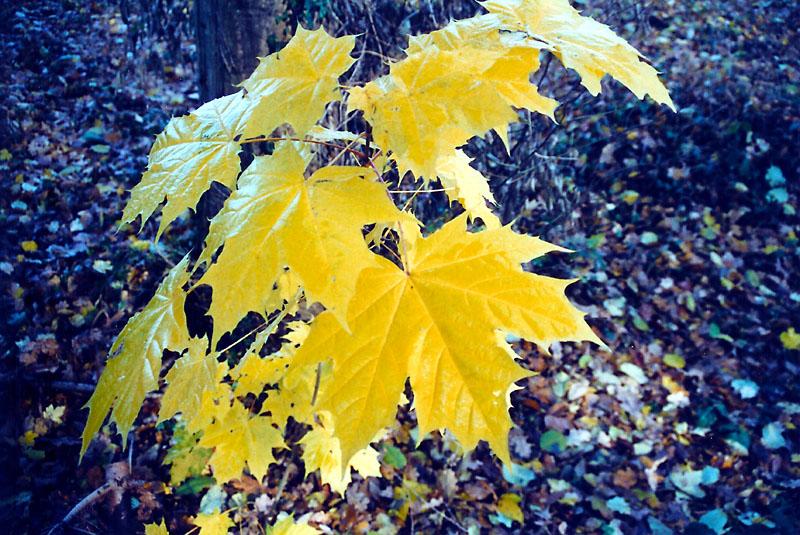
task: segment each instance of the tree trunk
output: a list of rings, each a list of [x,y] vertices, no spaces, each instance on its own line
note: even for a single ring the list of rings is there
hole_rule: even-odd
[[[303,9],[289,9],[287,5],[297,8],[303,5],[303,0],[195,0],[194,10],[200,95],[203,103],[237,91],[236,85],[248,77],[258,63],[258,58],[280,49],[288,40],[296,24],[296,13],[300,13]],[[203,239],[207,234],[210,220],[221,208],[230,192],[222,185],[215,182],[199,201],[194,226],[194,251],[202,251]],[[242,152],[243,164],[252,158],[250,146],[246,145]]]
[[[258,64],[257,59],[281,47],[288,39],[292,25],[292,18],[284,0],[195,0],[196,29],[200,94],[203,102],[237,91],[236,85],[246,78]]]

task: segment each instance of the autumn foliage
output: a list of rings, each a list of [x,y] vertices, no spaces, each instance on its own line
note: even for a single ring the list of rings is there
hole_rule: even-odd
[[[89,403],[89,416],[83,437],[83,452],[109,415],[124,443],[147,393],[163,388],[160,419],[178,419],[173,451],[167,456],[173,484],[207,469],[220,484],[241,476],[244,470],[260,480],[275,460],[271,451],[284,445],[283,431],[290,419],[310,426],[302,441],[306,470],[320,470],[322,480],[343,493],[354,468],[363,475],[379,475],[377,453],[371,446],[393,422],[409,379],[420,436],[447,429],[467,451],[485,440],[502,461],[509,461],[508,446],[510,391],[529,373],[518,364],[505,336],[512,334],[535,343],[545,352],[553,341],[600,341],[563,293],[570,282],[526,272],[521,265],[561,248],[503,226],[493,211],[494,200],[487,181],[458,147],[493,130],[507,143],[507,129],[522,108],[552,117],[558,102],[541,94],[530,81],[543,50],[555,55],[566,68],[576,70],[588,92],[598,95],[602,78],[608,74],[636,94],[673,107],[655,70],[609,28],[579,14],[566,0],[489,0],[482,3],[488,14],[456,21],[433,33],[411,37],[405,58],[391,64],[388,74],[359,87],[342,87],[338,80],[354,63],[355,36],[333,38],[323,30],[299,30],[283,50],[264,59],[236,93],[207,103],[187,116],[173,118],[154,143],[143,179],[133,190],[122,220],[146,222],[163,203],[158,236],[186,209],[193,209],[214,180],[233,190],[221,211],[212,219],[203,250],[192,266],[188,255],[169,272],[149,304],[129,321],[111,348],[108,364]],[[417,217],[394,202],[388,172],[394,168],[418,179],[421,195],[435,182],[463,212],[435,232],[423,233]],[[189,337],[184,310],[186,296],[202,284],[212,287],[210,340]],[[230,366],[219,340],[251,312],[265,318],[244,357]],[[344,100],[348,111],[360,113],[370,126],[369,132],[338,131],[317,125],[330,102]],[[319,165],[318,146],[353,154],[360,165]],[[243,145],[260,141],[274,142],[272,154],[258,156],[243,170],[240,157]],[[309,324],[293,317],[317,302],[325,308]],[[266,341],[280,329],[284,343],[277,352],[262,356]],[[181,354],[160,382],[163,351]],[[266,397],[256,413],[241,401],[249,394]],[[225,532],[227,519],[197,518]]]

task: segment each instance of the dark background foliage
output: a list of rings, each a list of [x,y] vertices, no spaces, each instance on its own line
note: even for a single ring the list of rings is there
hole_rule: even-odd
[[[195,478],[179,488],[166,488],[167,471],[160,463],[169,447],[170,426],[155,427],[158,394],[149,396],[127,452],[111,434],[100,438],[78,465],[84,409],[116,332],[149,298],[164,271],[198,240],[199,223],[188,218],[155,244],[153,222],[141,230],[117,225],[127,193],[140,177],[152,139],[173,115],[185,113],[200,104],[192,5],[184,0],[104,2],[38,0],[0,5],[0,182],[0,301],[0,403],[7,414],[0,422],[0,515],[9,531],[39,533],[56,524],[85,496],[109,480],[125,482],[75,515],[67,527],[85,533],[131,532],[163,516],[174,532],[185,532],[204,495],[242,506],[235,515],[243,530],[256,532],[279,512],[313,513],[312,521],[338,532],[407,532],[520,531],[521,525],[503,514],[502,495],[518,495],[528,533],[710,533],[721,524],[737,533],[797,533],[800,496],[800,361],[787,333],[800,328],[800,256],[798,242],[800,118],[800,9],[793,0],[583,1],[577,5],[631,40],[663,72],[679,113],[641,101],[611,81],[596,100],[581,90],[575,76],[546,59],[535,79],[545,93],[562,101],[557,124],[523,112],[513,131],[510,157],[494,134],[472,142],[467,149],[490,179],[504,220],[576,251],[533,266],[537,271],[582,278],[570,291],[613,352],[586,346],[556,345],[547,357],[525,342],[517,345],[524,365],[539,373],[514,394],[512,453],[520,470],[506,474],[484,446],[462,459],[447,437],[430,437],[415,449],[414,416],[405,412],[382,446],[384,479],[356,479],[343,497],[305,475],[296,450],[283,452],[263,483],[249,478],[208,492],[209,478]],[[356,33],[360,60],[349,76],[354,84],[386,71],[385,58],[400,58],[406,38],[480,11],[471,2],[306,0],[286,2],[269,47],[279,48],[294,24],[323,25],[333,34]],[[415,202],[432,228],[449,216],[445,200],[433,193]],[[285,470],[290,470],[282,494],[276,493]]]

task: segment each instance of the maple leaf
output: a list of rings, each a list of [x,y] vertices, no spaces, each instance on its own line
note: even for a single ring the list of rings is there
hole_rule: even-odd
[[[266,474],[269,465],[276,461],[271,449],[285,446],[280,431],[273,426],[270,418],[262,416],[252,416],[240,402],[233,400],[232,406],[225,397],[218,399],[211,411],[211,421],[203,427],[203,434],[197,446],[213,449],[209,462],[217,481],[221,483],[240,477],[246,465],[253,476],[260,481]],[[204,411],[209,406],[205,404]]]
[[[171,119],[164,131],[158,135],[150,153],[148,167],[141,180],[133,189],[122,217],[122,222],[131,222],[140,216],[143,225],[166,197],[167,202],[164,208],[157,236],[161,235],[168,225],[187,209],[194,209],[202,194],[216,181],[232,189],[240,169],[239,153],[241,148],[236,139],[243,133],[255,102],[242,92],[208,102],[189,115]]]
[[[259,354],[269,336],[274,333],[284,315],[280,315],[274,319],[266,329],[259,333],[246,354],[232,371],[231,376],[236,383],[235,394],[240,397],[250,393],[259,395],[267,385],[278,384],[284,377],[295,352],[307,335],[308,325],[301,321],[288,322],[286,326],[288,330],[283,336],[286,341],[278,351],[262,358]],[[282,427],[285,420],[281,421],[273,416],[273,420]],[[273,397],[280,393],[273,390],[268,395]],[[263,410],[269,410],[266,405]]]
[[[547,44],[566,68],[574,69],[580,75],[582,83],[594,97],[601,92],[601,80],[607,73],[630,89],[641,100],[649,94],[656,102],[667,105],[675,112],[675,107],[666,89],[658,78],[658,71],[642,60],[642,56],[637,50],[617,35],[607,26],[588,17],[584,17],[570,5],[569,0],[486,0],[479,3],[487,10],[498,15],[501,21],[511,29],[524,31],[533,38]]]
[[[402,177],[407,171],[427,180],[440,178],[451,199],[460,201],[471,216],[492,219],[485,202],[493,202],[486,180],[468,164],[469,160],[455,149],[473,137],[495,128],[507,144],[506,126],[519,118],[514,108],[526,108],[552,116],[557,103],[540,95],[529,79],[531,72],[538,68],[539,45],[531,41],[501,34],[497,16],[483,16],[451,23],[443,29],[424,36],[411,38],[407,58],[392,65],[388,75],[350,90],[349,109],[362,109],[366,120],[372,124],[375,142],[385,150],[391,150],[391,156],[397,163]]]
[[[278,384],[278,388],[269,391],[268,396],[263,405],[263,410],[269,412],[277,425],[284,428],[290,416],[298,422],[309,424],[313,423],[314,408],[312,402],[315,392],[319,390],[319,384],[330,376],[330,366],[323,365],[319,366],[319,380],[316,366],[306,366],[301,372],[296,372],[291,376],[284,376]],[[291,360],[288,361],[291,367]]]
[[[308,300],[321,302],[343,318],[359,272],[374,263],[374,256],[368,251],[361,229],[369,223],[407,219],[412,216],[399,211],[389,198],[385,186],[373,180],[368,169],[350,166],[333,166],[320,168],[307,179],[303,177],[306,162],[291,143],[282,143],[271,156],[258,156],[240,178],[238,187],[211,223],[206,249],[200,261],[206,261],[224,242],[225,246],[215,263],[211,265],[199,283],[207,283],[214,289],[209,313],[214,318],[214,343],[225,332],[231,330],[250,311],[262,314],[276,308],[275,285],[280,279],[286,266],[302,285]]]
[[[241,150],[240,140],[270,133],[283,123],[288,123],[301,135],[308,131],[322,115],[327,102],[341,100],[337,79],[355,61],[348,55],[354,44],[354,36],[333,39],[324,30],[308,31],[301,27],[283,50],[265,57],[250,77],[242,83],[244,90],[208,102],[187,116],[173,118],[162,133],[158,135],[150,153],[148,167],[139,184],[133,190],[122,217],[123,222],[131,222],[141,215],[143,225],[166,198],[157,238],[185,209],[193,209],[214,180],[233,190],[240,169],[239,154]]]
[[[509,394],[514,382],[531,375],[514,362],[514,354],[498,333],[512,332],[546,349],[553,341],[600,341],[563,293],[571,282],[524,272],[519,264],[559,248],[532,237],[514,233],[508,226],[472,234],[465,231],[466,216],[460,216],[427,238],[409,239],[403,259],[404,271],[381,257],[380,266],[363,271],[348,313],[349,333],[326,311],[315,319],[306,342],[299,348],[290,371],[332,357],[334,371],[319,399],[319,410],[330,411],[344,458],[349,458],[371,441],[376,432],[392,424],[407,376],[411,380],[421,437],[432,430],[448,428],[468,450],[484,439],[504,461],[508,462]]]
[[[232,377],[236,382],[236,394],[242,396],[251,393],[257,395],[261,393],[266,385],[277,383],[284,375],[291,359],[287,357],[277,356],[270,356],[263,358],[255,353],[248,353],[232,372]]]
[[[192,523],[196,526],[200,528],[199,535],[227,535],[229,528],[234,527],[234,524],[227,514],[216,511],[212,513],[201,513],[192,519]]]
[[[381,477],[380,464],[378,460],[378,452],[370,446],[357,451],[344,467],[339,439],[335,437],[331,420],[327,412],[319,413],[320,423],[315,423],[299,443],[304,445],[303,458],[307,474],[319,470],[322,483],[330,485],[331,489],[343,495],[351,480],[350,468],[354,469],[363,477]]]
[[[189,275],[186,270],[189,260],[188,256],[171,269],[146,307],[131,318],[117,337],[110,350],[110,357],[93,394],[85,406],[89,408],[89,414],[82,438],[81,457],[86,450],[91,440],[100,428],[107,414],[111,410],[111,421],[115,423],[125,446],[128,433],[147,393],[157,389],[163,350],[168,349],[181,352],[190,344],[184,311],[185,293],[181,287],[188,281]]]
[[[449,157],[443,157],[439,159],[437,165],[439,179],[449,198],[457,200],[470,218],[480,218],[488,228],[497,228],[501,224],[499,219],[486,204],[489,200],[493,205],[495,201],[485,177],[477,170],[470,166],[471,159],[461,151],[457,150]]]
[[[286,516],[277,521],[272,527],[267,530],[267,535],[316,535],[322,533],[318,530],[310,526],[304,521],[295,522],[291,516]]]
[[[247,131],[247,137],[262,134],[268,134],[284,123],[290,124],[298,135],[303,135],[320,119],[328,102],[340,100],[338,78],[356,61],[349,55],[355,44],[355,36],[333,38],[322,29],[310,31],[298,25],[297,32],[281,51],[260,59],[260,63],[250,77],[241,84],[251,97],[260,100]]]
[[[145,525],[145,535],[169,535],[166,525],[162,518],[161,524],[157,524],[153,523]]]
[[[193,338],[190,342],[187,354],[177,359],[167,374],[165,379],[168,385],[162,398],[159,414],[159,421],[163,421],[181,412],[186,420],[193,420],[198,414],[200,410],[204,393],[214,391],[219,383],[227,372],[227,365],[217,362],[217,354],[206,354],[208,343],[206,339]]]
[[[189,431],[183,422],[178,422],[174,429],[171,444],[162,464],[171,465],[170,472],[170,482],[173,486],[177,486],[189,477],[200,475],[206,467],[212,452],[210,449],[197,447],[198,435]]]

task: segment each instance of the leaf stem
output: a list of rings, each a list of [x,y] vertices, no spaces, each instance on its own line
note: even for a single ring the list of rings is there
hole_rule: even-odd
[[[456,188],[436,188],[438,189],[420,190],[421,189],[413,190],[388,190],[388,192],[393,194],[412,193],[417,194],[421,193],[425,193],[444,192],[453,190]]]
[[[296,304],[299,299],[301,291],[298,291],[292,299],[287,302],[283,309],[269,322],[265,321],[251,330],[235,341],[218,352],[217,355],[220,355],[236,346],[261,329],[266,326],[267,330],[274,331],[275,329],[286,316],[290,307]]]
[[[353,154],[364,160],[370,161],[369,156],[364,152],[348,147],[343,147],[334,143],[307,138],[289,137],[275,137],[261,136],[259,137],[246,139],[238,142],[240,144],[245,144],[263,142],[293,141],[316,144],[325,146],[352,153]]]

